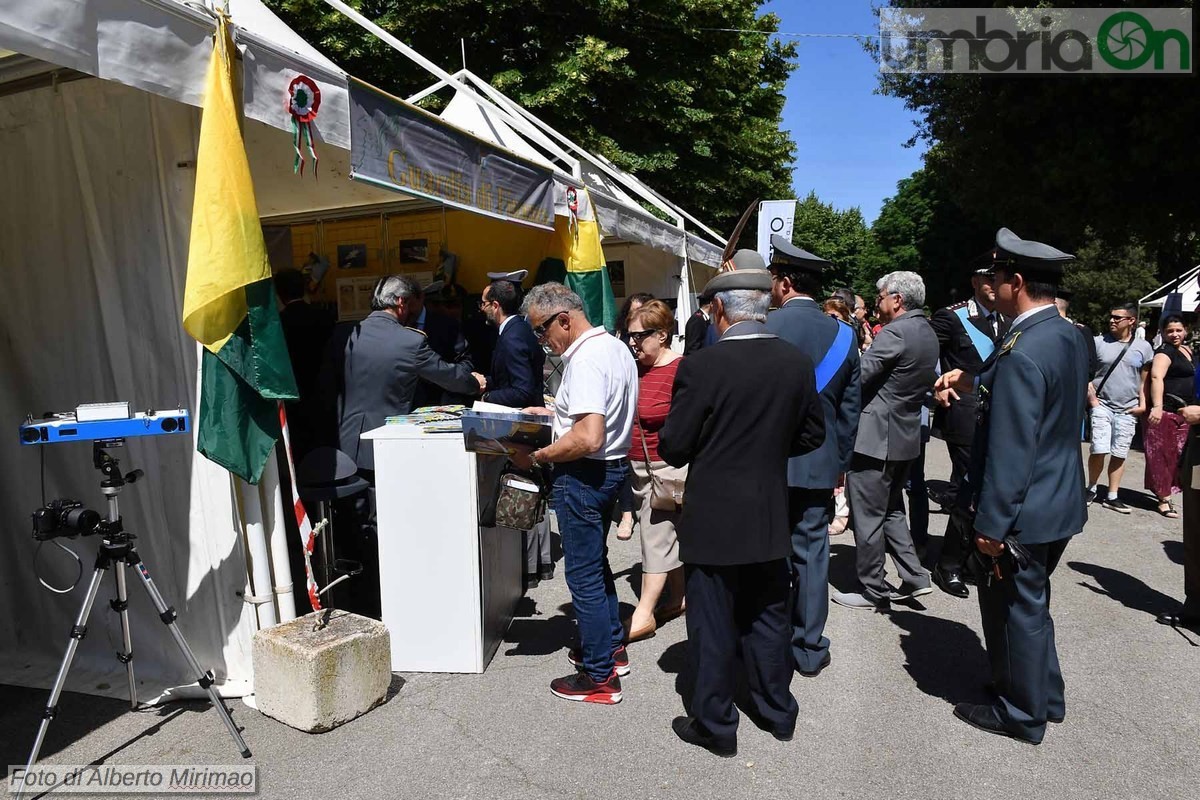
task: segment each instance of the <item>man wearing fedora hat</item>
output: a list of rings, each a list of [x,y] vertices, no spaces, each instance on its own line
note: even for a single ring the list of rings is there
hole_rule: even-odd
[[[806,355],[768,331],[764,323],[770,302],[771,276],[765,269],[741,268],[716,275],[705,287],[719,341],[682,361],[675,380],[670,411],[660,434],[659,453],[672,466],[689,465],[683,508],[677,527],[680,557],[685,566],[689,661],[696,682],[688,716],[675,718],[671,727],[682,740],[725,757],[736,755],[738,715],[733,702],[737,658],[740,651],[758,724],[781,741],[791,740],[799,707],[789,689],[793,666],[790,644],[792,628],[789,612],[791,533],[788,523],[787,458],[816,450],[826,437],[824,415],[815,387],[813,363]]]

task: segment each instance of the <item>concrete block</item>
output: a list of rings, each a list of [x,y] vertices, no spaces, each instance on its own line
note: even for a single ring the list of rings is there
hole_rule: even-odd
[[[324,612],[316,612],[256,633],[253,639],[253,661],[257,708],[263,713],[285,724],[306,732],[328,731],[369,711],[384,700],[391,681],[390,635],[386,626],[378,621],[343,611],[333,611],[326,627],[320,625]]]

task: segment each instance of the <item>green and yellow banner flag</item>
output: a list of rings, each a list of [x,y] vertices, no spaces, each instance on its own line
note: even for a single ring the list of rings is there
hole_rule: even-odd
[[[566,267],[566,285],[578,294],[583,301],[586,314],[593,325],[602,325],[611,332],[615,329],[617,309],[601,245],[600,229],[587,189],[567,186],[562,200],[556,204],[555,228],[557,248]]]
[[[281,431],[278,401],[298,397],[273,291],[272,278],[256,204],[249,165],[240,128],[234,78],[233,45],[226,16],[220,15],[207,77],[197,159],[197,170],[183,311],[183,328],[203,346],[201,394],[198,427],[198,451],[248,482],[257,483]]]

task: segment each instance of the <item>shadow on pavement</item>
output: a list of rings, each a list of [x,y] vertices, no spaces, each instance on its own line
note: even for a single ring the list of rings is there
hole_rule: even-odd
[[[943,699],[952,704],[960,702],[989,702],[984,687],[990,679],[990,671],[985,650],[979,637],[970,627],[958,622],[914,611],[893,609],[887,616],[902,631],[900,643],[906,658],[905,668],[921,691],[931,696]],[[948,664],[954,665],[954,669],[947,669]]]
[[[860,591],[856,567],[856,548],[850,543],[838,543],[830,545],[829,583],[839,592],[855,592]],[[849,542],[853,541],[852,534],[848,532],[841,537],[849,537]]]
[[[1078,561],[1069,561],[1068,566],[1074,571],[1093,578],[1099,586],[1094,586],[1085,581],[1080,581],[1079,585],[1097,594],[1107,596],[1132,609],[1154,615],[1175,609],[1178,605],[1177,601],[1169,596],[1152,588],[1142,581],[1118,570]]]
[[[1181,566],[1184,564],[1184,547],[1182,541],[1174,540],[1163,541],[1163,547],[1164,553],[1171,562]]]
[[[514,646],[502,651],[505,656],[549,655],[577,644],[578,638],[572,604],[568,602],[559,606],[556,615],[548,617],[542,616],[532,598],[524,597],[517,606],[517,613],[509,627],[503,641]],[[621,618],[626,619],[632,614],[634,606],[623,602],[618,605]]]
[[[188,701],[130,710],[128,701],[105,698],[65,691],[59,700],[59,712],[50,725],[39,756],[39,763],[117,718],[132,713],[142,716],[157,717],[158,721],[135,736],[118,744],[91,764],[102,764],[138,741],[156,734],[166,725],[187,713],[214,713],[208,701]],[[0,777],[8,777],[10,764],[26,764],[49,695],[48,691],[0,685],[0,706],[5,709],[5,736],[0,744]]]
[[[676,675],[675,692],[679,695],[685,714],[690,707],[694,690],[694,678],[688,665],[688,646],[686,640],[671,645],[660,655],[658,662],[659,668],[665,673]]]

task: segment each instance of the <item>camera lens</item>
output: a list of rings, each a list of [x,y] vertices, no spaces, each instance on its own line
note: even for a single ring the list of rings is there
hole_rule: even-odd
[[[64,511],[61,517],[61,527],[87,534],[91,532],[100,521],[100,516],[96,511],[80,506]]]
[[[23,442],[28,443],[32,443],[38,441],[41,435],[39,429],[35,427],[26,427],[21,430],[21,437]]]

